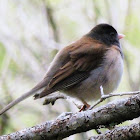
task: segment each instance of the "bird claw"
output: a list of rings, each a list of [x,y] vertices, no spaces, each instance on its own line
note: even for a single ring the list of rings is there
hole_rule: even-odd
[[[80,110],[79,111],[79,112],[88,110],[90,107],[91,106],[87,104],[87,105],[84,104]]]

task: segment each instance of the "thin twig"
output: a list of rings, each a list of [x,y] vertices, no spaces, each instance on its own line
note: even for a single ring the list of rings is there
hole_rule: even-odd
[[[43,103],[43,105],[47,105],[51,103],[53,106],[55,102],[55,101],[59,99],[67,99],[68,97],[66,95],[62,94],[59,94],[51,96],[46,97],[46,98]]]
[[[96,106],[108,98],[116,96],[120,96],[129,95],[136,95],[140,93],[140,91],[129,92],[115,93],[111,93],[107,95],[104,95],[103,91],[102,90],[102,86],[100,87],[101,91],[101,97],[94,105],[89,108],[89,110],[91,110]]]
[[[80,104],[76,101],[70,97],[63,94],[57,94],[59,93],[55,94],[52,96],[53,95],[46,97],[46,98],[44,102],[43,101],[43,105],[46,105],[52,103],[50,104],[54,105],[55,101],[59,99],[64,99],[68,100],[76,105],[77,108],[80,109],[82,105]],[[117,96],[132,95],[136,95],[140,93],[140,91],[130,92],[115,93],[111,93],[107,95],[104,94],[103,88],[104,87],[100,86],[101,96],[102,97],[98,100],[97,101],[94,105],[89,108],[90,111],[92,109],[105,100],[111,97]]]
[[[56,100],[60,99],[64,99],[69,101],[75,104],[75,105],[78,109],[82,109],[80,108],[84,105],[80,104],[80,102],[79,101],[66,95],[61,93],[56,93],[58,94],[54,94],[46,97],[43,103],[43,105],[47,105],[51,103],[53,106],[55,104]]]

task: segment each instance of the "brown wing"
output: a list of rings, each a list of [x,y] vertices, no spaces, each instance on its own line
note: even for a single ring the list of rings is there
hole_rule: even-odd
[[[77,42],[65,48],[64,49],[65,54],[69,55],[65,58],[67,58],[67,60],[54,74],[50,80],[50,81],[47,87],[39,94],[39,98],[43,97],[53,92],[58,90],[62,90],[70,87],[82,81],[88,77],[91,70],[95,69],[96,68],[102,64],[103,58],[104,55],[106,51],[106,47],[102,44],[93,40],[92,38],[92,40],[88,38],[83,38]],[[59,57],[63,57],[63,53],[62,52],[62,56]],[[35,97],[38,98],[38,96]]]

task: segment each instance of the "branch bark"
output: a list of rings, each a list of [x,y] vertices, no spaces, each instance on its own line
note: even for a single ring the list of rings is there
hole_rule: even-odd
[[[56,120],[50,121],[48,121],[42,124],[29,128],[7,135],[2,136],[1,135],[0,140],[16,140],[14,139],[19,140],[35,139],[40,140],[44,139],[51,140],[55,139],[56,140],[60,140],[71,135],[78,133],[87,131],[92,129],[96,129],[101,127],[105,127],[114,124],[118,124],[123,122],[127,120],[131,120],[140,116],[140,94],[138,94],[125,99],[122,99],[118,101],[114,101],[103,106],[97,108],[93,110],[88,110],[83,112],[71,113],[65,113],[59,116]]]
[[[89,140],[111,140],[109,139],[114,140],[119,140],[117,139],[122,140],[129,140],[127,139],[132,140],[136,140],[140,139],[140,123],[136,124],[133,124],[129,126],[118,127],[112,130],[107,132],[104,134],[103,134],[89,138]]]
[[[47,105],[51,103],[53,106],[54,104],[56,101],[56,100],[61,99],[67,99],[68,97],[66,95],[62,94],[57,94],[55,95],[46,97],[43,103],[43,105]]]

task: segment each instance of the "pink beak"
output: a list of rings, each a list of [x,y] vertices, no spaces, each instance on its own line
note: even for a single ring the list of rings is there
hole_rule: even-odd
[[[125,37],[125,35],[123,34],[118,34],[118,38],[121,39]]]

